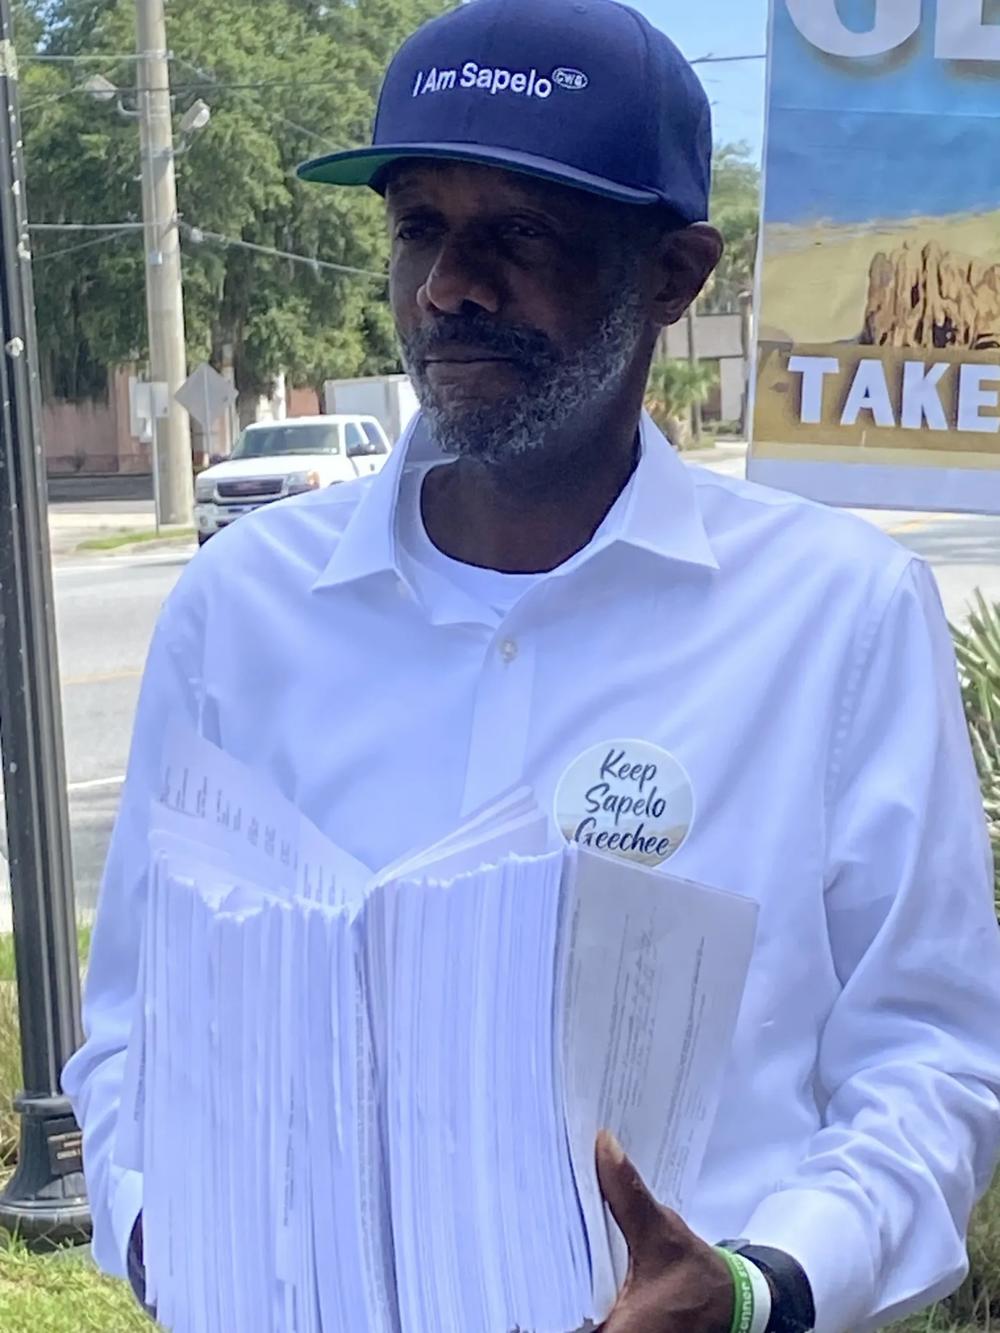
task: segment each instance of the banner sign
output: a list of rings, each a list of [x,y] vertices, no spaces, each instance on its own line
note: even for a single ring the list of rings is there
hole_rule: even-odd
[[[838,505],[1000,513],[1000,0],[771,0],[771,26],[751,478]]]

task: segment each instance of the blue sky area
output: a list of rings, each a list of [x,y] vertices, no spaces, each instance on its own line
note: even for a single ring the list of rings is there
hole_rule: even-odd
[[[841,223],[1000,209],[1000,69],[959,66],[933,58],[933,15],[940,0],[925,0],[923,29],[898,58],[879,63],[846,62],[822,56],[804,41],[793,25],[782,0],[777,0],[776,42],[784,75],[775,95],[780,108],[772,117],[768,207],[769,220],[800,223],[829,219]],[[767,0],[627,0],[676,41],[688,57],[764,52],[767,44]],[[717,141],[747,140],[758,157],[762,153],[765,91],[764,61],[700,66],[699,70],[714,106]],[[838,0],[838,10],[846,24],[862,32],[872,26],[874,0]],[[984,0],[984,21],[1000,23],[1000,0]]]
[[[802,38],[779,0],[774,34],[776,60],[769,148],[767,217],[774,222],[857,221],[997,210],[1000,206],[1000,116],[1000,67],[952,62],[934,58],[933,4],[925,4],[923,25],[912,41],[891,56],[849,61],[823,55]],[[871,27],[872,0],[840,0],[839,10],[846,24],[862,32]],[[1000,3],[989,0],[983,11],[986,22],[1000,21]]]
[[[627,0],[670,36],[691,59],[709,55],[762,53],[766,50],[767,0]],[[730,65],[699,65],[699,73],[714,104],[716,141],[748,141],[758,158],[762,150],[765,70],[763,60]]]

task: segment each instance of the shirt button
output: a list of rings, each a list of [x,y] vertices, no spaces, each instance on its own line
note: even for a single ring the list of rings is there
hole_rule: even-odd
[[[507,638],[501,643],[499,651],[504,662],[509,663],[513,662],[518,655],[519,649],[517,642],[511,638]]]

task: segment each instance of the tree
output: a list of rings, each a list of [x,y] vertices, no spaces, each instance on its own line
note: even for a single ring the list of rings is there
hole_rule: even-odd
[[[168,11],[172,82],[179,114],[199,96],[212,107],[212,119],[177,158],[179,208],[182,216],[189,358],[221,361],[223,345],[231,345],[240,396],[268,393],[279,372],[317,386],[328,377],[382,372],[397,365],[384,279],[336,273],[227,244],[214,237],[300,254],[378,275],[387,269],[387,241],[380,203],[371,193],[302,185],[293,175],[301,159],[366,141],[385,57],[420,20],[447,7],[447,0],[332,0],[326,5],[307,0],[173,0]],[[108,52],[107,65],[28,64],[22,92],[30,213],[33,222],[129,222],[141,218],[136,125],[79,90],[84,77],[99,70],[129,93],[135,63],[109,58],[134,49],[134,0],[54,0],[28,6],[19,44],[62,56]],[[104,367],[145,356],[146,340],[142,243],[138,231],[95,237],[56,233],[36,234],[36,290],[44,382],[49,391],[76,397],[100,387]]]
[[[747,144],[722,144],[715,151],[713,163],[713,185],[710,216],[713,223],[721,232],[726,244],[725,255],[700,306],[706,312],[739,310],[740,297],[753,290],[759,230],[760,206],[760,173]]]
[[[715,365],[705,362],[691,363],[685,360],[670,359],[653,363],[646,392],[645,406],[656,423],[678,449],[685,449],[692,445],[691,411],[694,406],[704,403],[718,383],[719,373]]]

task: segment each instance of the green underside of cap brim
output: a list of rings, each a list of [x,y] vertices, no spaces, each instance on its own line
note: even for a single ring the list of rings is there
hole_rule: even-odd
[[[297,170],[297,176],[305,182],[352,186],[366,186],[379,189],[384,172],[395,163],[406,160],[421,159],[462,161],[498,167],[505,170],[550,181],[622,202],[646,205],[666,202],[653,191],[634,189],[546,159],[501,148],[493,149],[476,145],[450,144],[408,144],[389,147],[364,149],[331,155],[304,163]]]

